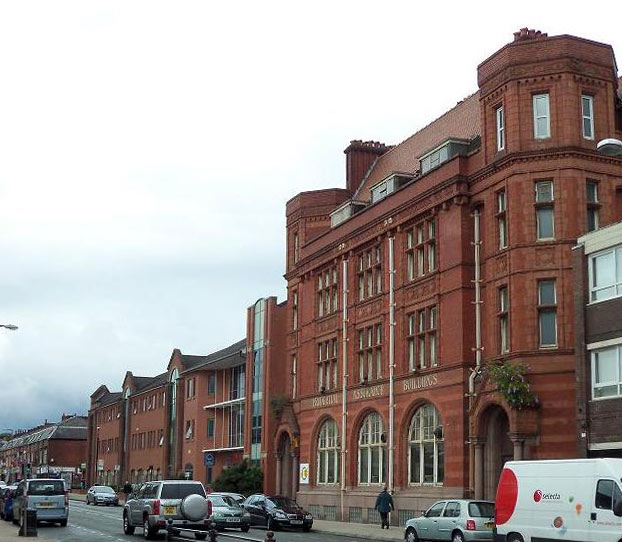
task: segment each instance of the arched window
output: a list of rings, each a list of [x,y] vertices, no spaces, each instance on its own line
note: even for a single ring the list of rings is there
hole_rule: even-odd
[[[409,433],[409,483],[418,485],[427,484],[442,484],[444,480],[444,444],[442,424],[440,415],[435,407],[429,403],[420,407],[415,413],[412,420]]]
[[[339,453],[339,439],[337,426],[334,420],[330,419],[325,422],[322,426],[319,434],[317,452],[317,484],[332,484],[339,482],[339,466],[340,462]]]
[[[373,412],[364,419],[359,435],[359,485],[382,484],[385,478],[386,448],[386,437],[383,432],[383,424],[379,413]]]

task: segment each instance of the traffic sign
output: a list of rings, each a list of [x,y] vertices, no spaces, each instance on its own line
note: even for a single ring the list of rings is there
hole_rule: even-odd
[[[212,453],[208,452],[204,453],[204,465],[207,467],[214,467],[216,459],[215,455]]]

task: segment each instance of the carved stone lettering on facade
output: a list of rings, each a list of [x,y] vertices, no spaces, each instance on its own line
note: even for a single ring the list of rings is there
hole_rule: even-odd
[[[363,320],[374,316],[380,312],[382,308],[382,300],[378,300],[371,303],[358,307],[357,312],[357,320]]]
[[[340,394],[332,394],[330,395],[323,395],[314,397],[306,401],[306,407],[310,409],[328,407],[340,404]]]
[[[438,384],[438,379],[437,375],[433,374],[434,375],[426,375],[407,379],[402,382],[404,392],[415,391],[433,387]]]
[[[355,401],[378,397],[385,395],[387,391],[388,387],[383,384],[362,388],[356,389],[352,391],[351,401]]]
[[[317,334],[320,335],[327,332],[337,329],[338,320],[338,316],[334,315],[333,317],[323,320],[317,323]]]
[[[430,297],[435,294],[436,288],[436,281],[429,281],[424,284],[415,286],[414,286],[405,291],[405,299],[406,303],[412,303]]]

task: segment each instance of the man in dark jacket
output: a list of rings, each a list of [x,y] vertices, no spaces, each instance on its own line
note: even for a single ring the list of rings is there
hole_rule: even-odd
[[[375,508],[379,513],[381,517],[381,528],[383,528],[384,530],[385,524],[387,529],[389,529],[389,524],[388,515],[390,511],[394,510],[394,506],[393,501],[391,495],[387,491],[386,485],[378,496],[375,504]]]

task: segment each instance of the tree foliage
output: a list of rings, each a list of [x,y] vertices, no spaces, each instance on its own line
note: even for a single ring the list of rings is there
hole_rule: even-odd
[[[249,460],[244,460],[239,464],[230,466],[224,469],[218,478],[213,482],[212,487],[214,491],[218,491],[240,493],[246,496],[256,493],[261,493],[263,490],[263,473],[260,467],[253,464]]]
[[[497,389],[511,408],[518,410],[526,408],[532,408],[538,406],[538,401],[534,393],[530,390],[530,386],[525,376],[527,372],[527,367],[523,364],[514,364],[509,362],[501,364],[491,364],[487,367],[491,380],[496,385]]]

